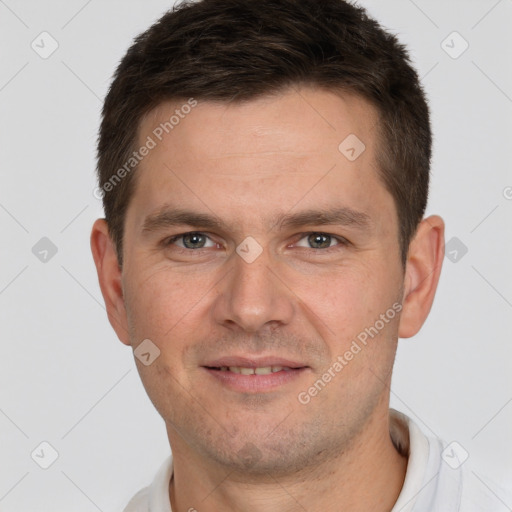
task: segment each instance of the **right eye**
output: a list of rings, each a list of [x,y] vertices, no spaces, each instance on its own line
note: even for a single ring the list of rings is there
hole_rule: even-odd
[[[194,250],[212,247],[214,247],[219,244],[217,244],[211,240],[208,236],[203,233],[199,232],[190,232],[174,236],[166,241],[165,244],[166,246],[174,244],[183,249],[187,249]],[[209,245],[207,245],[209,240]]]

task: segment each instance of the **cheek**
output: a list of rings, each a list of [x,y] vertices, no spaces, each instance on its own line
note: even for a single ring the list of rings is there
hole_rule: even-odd
[[[396,283],[390,281],[389,274],[375,262],[371,264],[343,265],[324,273],[318,273],[313,276],[295,275],[288,278],[294,282],[291,287],[304,304],[304,311],[310,310],[314,315],[309,314],[316,324],[324,325],[322,330],[339,340],[345,340],[367,326],[369,322],[373,322],[392,305]]]
[[[306,279],[302,276],[296,282],[297,295],[304,298],[303,314],[309,318],[309,322],[322,337],[329,352],[329,361],[324,371],[330,371],[336,375],[333,392],[336,397],[339,393],[357,396],[357,390],[371,388],[380,391],[392,366],[396,349],[396,339],[398,327],[398,314],[393,307],[399,294],[397,276],[386,270],[386,263],[382,260],[364,264],[340,267],[326,275],[319,275]],[[334,369],[333,365],[337,360],[339,364]],[[380,315],[385,315],[383,321]]]
[[[139,373],[144,386],[156,409],[165,417],[172,409],[170,400],[186,402],[190,398],[186,391],[193,388],[194,370],[187,361],[187,350],[191,342],[197,338],[200,324],[204,324],[207,304],[211,287],[203,281],[172,272],[168,268],[156,270],[152,269],[150,273],[141,273],[139,278],[132,281],[126,288],[125,292],[132,344],[135,348],[142,340],[148,339],[157,346],[160,352],[157,358],[147,366],[136,360]]]
[[[140,339],[149,338],[162,350],[168,351],[170,346],[175,350],[180,350],[180,347],[188,337],[187,332],[193,333],[194,323],[197,329],[197,313],[203,308],[205,303],[209,300],[213,284],[203,277],[196,276],[192,273],[188,274],[173,272],[167,268],[157,268],[147,272],[141,272],[137,278],[127,284],[125,291],[129,320],[132,332],[135,337]]]

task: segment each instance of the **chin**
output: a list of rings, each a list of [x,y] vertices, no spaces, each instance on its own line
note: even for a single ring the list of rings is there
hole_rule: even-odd
[[[215,445],[211,442],[203,444],[203,454],[225,468],[231,475],[238,475],[241,480],[247,481],[247,477],[259,480],[289,475],[307,471],[309,467],[315,466],[332,455],[332,441],[328,435],[325,439],[319,439],[312,433],[316,430],[309,428],[304,428],[301,433],[296,430],[283,432],[278,436],[269,429],[264,432],[250,432],[242,433],[239,429],[237,435],[230,437],[223,436]]]

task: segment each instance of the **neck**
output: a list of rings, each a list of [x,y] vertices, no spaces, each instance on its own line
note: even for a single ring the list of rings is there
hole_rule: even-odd
[[[328,512],[361,512],[369,510],[376,512],[390,512],[399,495],[404,481],[407,464],[407,458],[399,453],[391,440],[388,409],[371,418],[346,451],[333,454],[321,464],[302,473],[276,477],[270,474],[255,479],[217,466],[197,455],[176,448],[172,442],[174,475],[170,483],[170,498],[173,512],[184,512],[195,509],[201,512],[213,512],[224,509],[237,511],[266,512],[300,511],[304,510]],[[392,432],[398,432],[393,425]]]

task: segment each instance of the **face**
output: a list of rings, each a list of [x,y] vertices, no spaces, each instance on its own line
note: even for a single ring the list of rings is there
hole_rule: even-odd
[[[396,346],[404,279],[398,243],[398,220],[393,199],[380,180],[376,168],[376,112],[359,97],[306,88],[240,104],[200,102],[160,142],[154,135],[155,128],[169,119],[181,104],[163,104],[149,114],[140,125],[139,140],[141,146],[150,135],[157,143],[138,166],[136,187],[127,212],[121,280],[128,336],[125,341],[135,347],[148,338],[161,354],[147,367],[136,359],[143,384],[166,424],[175,457],[196,454],[234,470],[283,473],[318,462],[334,451],[345,451],[373,417],[387,414],[388,387]],[[365,148],[353,138],[339,148],[348,135],[355,134]]]

